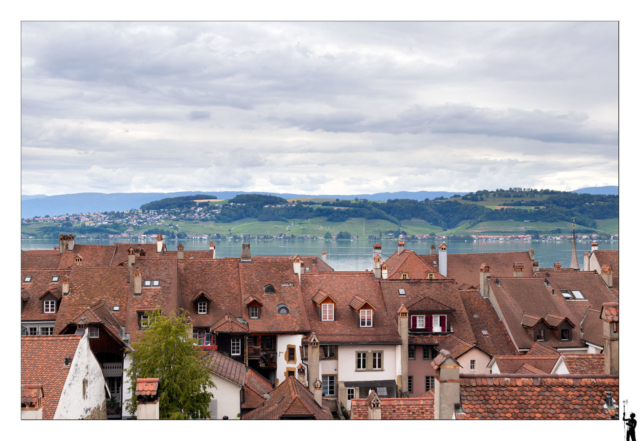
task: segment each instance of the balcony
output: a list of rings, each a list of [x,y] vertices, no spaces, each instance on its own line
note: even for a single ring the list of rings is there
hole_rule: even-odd
[[[193,338],[199,341],[197,345],[202,349],[205,350],[217,350],[217,347],[215,337],[216,336],[209,332],[198,331],[193,333]]]
[[[102,364],[103,372],[105,377],[122,377],[122,366],[123,366],[122,362],[108,362]]]
[[[277,353],[273,350],[265,350],[258,346],[248,346],[248,358],[251,360],[259,360],[260,367],[273,368],[277,367]]]

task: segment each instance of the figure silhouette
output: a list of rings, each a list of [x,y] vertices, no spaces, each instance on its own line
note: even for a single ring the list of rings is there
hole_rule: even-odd
[[[626,436],[627,441],[636,441],[635,430],[637,423],[636,419],[635,418],[635,413],[631,413],[629,419],[626,419],[624,413],[623,416],[623,421],[625,421],[627,426],[627,438]]]

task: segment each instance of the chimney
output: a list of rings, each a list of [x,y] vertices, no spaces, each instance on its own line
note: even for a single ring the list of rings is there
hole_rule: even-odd
[[[381,259],[380,255],[374,255],[373,262],[374,260],[374,278],[379,280],[382,276],[382,270],[381,265],[382,267]]]
[[[594,242],[591,243],[591,250],[592,252],[598,250],[598,243],[594,241]]]
[[[377,394],[374,390],[370,390],[367,400],[368,420],[381,420],[381,400]]]
[[[431,364],[434,368],[435,374],[434,407],[434,419],[439,419],[450,420],[454,418],[456,404],[460,404],[460,366],[457,361],[453,358],[448,350],[442,349],[439,354]]]
[[[404,245],[405,245],[404,241],[398,241],[398,255],[400,255],[404,250]]]
[[[43,384],[22,384],[21,391],[21,420],[41,420],[43,411],[42,400],[44,396]]]
[[[480,292],[483,297],[489,297],[489,288],[488,279],[490,276],[490,266],[484,263],[480,267],[480,281],[479,286]]]
[[[177,247],[177,259],[182,260],[184,259],[184,245],[180,243],[179,243]]]
[[[607,287],[612,288],[613,286],[613,272],[610,265],[603,265],[601,271],[601,276],[607,286]]]
[[[524,265],[525,264],[521,263],[515,262],[513,265],[514,277],[523,277]]]
[[[554,264],[554,270],[556,271],[560,271],[561,269],[561,263],[557,262],[555,263]]]
[[[243,243],[242,245],[241,258],[241,262],[244,263],[250,263],[251,261],[251,257],[250,244],[248,243]]]
[[[439,247],[439,271],[442,275],[446,277],[447,275],[447,247],[445,243],[442,243]]]
[[[401,390],[403,394],[408,393],[408,342],[408,310],[403,303],[398,311],[398,332],[401,338],[402,343],[401,348],[401,375],[398,382],[401,386]]]
[[[590,271],[590,256],[591,254],[587,251],[586,250],[583,254],[583,271]]]
[[[382,245],[380,244],[374,244],[373,246],[373,250],[374,256],[377,255],[381,255],[382,253]]]
[[[63,234],[60,234],[59,237],[59,250],[60,254],[64,253],[66,246],[66,240],[67,236]]]
[[[75,236],[73,234],[69,234],[71,235],[68,235],[68,243],[67,241],[68,249],[69,251],[73,251],[74,249]]]
[[[608,302],[602,304],[600,317],[603,321],[604,341],[604,349],[605,375],[619,375],[619,306],[617,302]]]
[[[306,269],[305,264],[302,260],[300,263],[300,275],[303,275],[304,274]]]
[[[314,333],[312,333],[309,338],[308,349],[308,386],[309,390],[313,393],[315,398],[315,382],[320,379],[319,356],[319,341]],[[320,406],[321,404],[321,391],[320,393]]]
[[[158,233],[157,240],[157,253],[162,253],[163,249],[163,238],[161,233]]]
[[[533,261],[534,259],[534,255],[535,253],[533,248],[529,248],[528,252],[529,254],[530,259]]]
[[[537,272],[539,269],[539,262],[537,261],[533,261],[532,264],[532,268],[533,272]]]
[[[68,295],[69,291],[69,278],[66,274],[62,279],[62,293],[64,296]]]
[[[135,257],[134,250],[131,246],[128,250],[128,268],[135,266]]]
[[[141,289],[142,285],[141,272],[139,268],[136,268],[136,269],[134,273],[134,295],[141,295]]]
[[[136,383],[137,409],[137,414],[136,416],[138,420],[159,420],[159,403],[158,388],[159,378],[137,378]]]
[[[214,259],[216,258],[215,253],[216,255],[215,245],[213,241],[210,241],[209,248],[211,251],[212,249],[212,258]]]
[[[322,249],[321,254],[322,261],[326,263],[327,261],[327,251]]]
[[[293,262],[293,268],[294,274],[301,276],[300,275],[301,261],[300,257],[296,254],[294,257]]]
[[[432,255],[436,255],[436,248],[435,244],[432,244],[430,248],[430,254]]]
[[[388,271],[386,262],[384,263],[382,263],[381,267],[382,279],[388,279]]]

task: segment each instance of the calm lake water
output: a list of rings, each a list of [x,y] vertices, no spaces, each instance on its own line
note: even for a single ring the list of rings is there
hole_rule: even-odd
[[[313,255],[320,256],[322,249],[327,251],[327,262],[336,270],[364,270],[373,268],[373,242],[367,240],[349,241],[306,241],[250,240],[252,255]],[[543,268],[553,267],[554,262],[560,262],[563,267],[569,267],[571,258],[571,241],[499,242],[479,242],[447,241],[448,254],[461,253],[484,253],[518,251],[524,251],[534,247],[536,259]],[[216,257],[239,257],[241,253],[241,241],[217,240],[216,245]],[[187,250],[201,250],[209,248],[209,240],[182,239],[165,241],[169,250],[175,250],[180,241]],[[42,240],[26,239],[22,241],[22,250],[51,249],[59,244],[57,240]],[[421,254],[428,254],[433,241],[422,241],[418,242],[406,242],[405,248]],[[129,242],[123,238],[115,240],[98,240],[76,239],[77,244],[108,244]],[[389,257],[397,248],[397,241],[383,240],[382,245],[383,258]],[[590,251],[590,241],[577,241],[578,263],[583,264],[583,251]],[[618,250],[619,242],[599,241],[599,250]],[[154,239],[143,243],[155,243]]]

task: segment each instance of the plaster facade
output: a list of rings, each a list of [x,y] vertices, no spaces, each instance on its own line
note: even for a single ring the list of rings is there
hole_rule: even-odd
[[[217,388],[208,388],[208,391],[214,394],[213,398],[217,403],[217,408],[216,415],[211,414],[211,419],[221,419],[225,416],[227,416],[229,420],[240,418],[238,416],[241,412],[241,387],[238,385],[232,382],[214,374],[212,378]]]
[[[460,372],[466,374],[477,374],[482,375],[489,374],[489,370],[487,366],[491,359],[491,357],[482,351],[476,348],[473,348],[458,358],[457,360],[461,367]],[[471,363],[472,359],[475,363],[475,369],[471,370]]]
[[[402,373],[397,368],[396,352],[400,352],[400,345],[343,345],[338,347],[338,361],[339,381],[352,381],[397,380],[397,375]],[[356,370],[356,354],[359,352],[383,352],[383,365],[381,370],[362,371]],[[327,375],[327,373],[322,374]]]
[[[277,385],[283,382],[290,371],[293,370],[295,376],[296,375],[297,369],[297,365],[301,363],[301,358],[300,349],[302,345],[303,334],[291,334],[289,335],[278,335],[276,341],[277,354],[276,385]],[[292,345],[295,349],[295,359],[287,361],[287,351]]]

